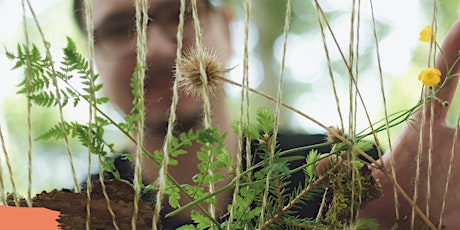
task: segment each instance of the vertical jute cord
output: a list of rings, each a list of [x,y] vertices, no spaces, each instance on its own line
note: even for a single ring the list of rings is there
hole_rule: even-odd
[[[88,117],[89,115],[88,124],[88,155],[87,159],[88,165],[87,169],[86,188],[87,199],[86,208],[86,220],[85,225],[87,230],[90,230],[91,210],[91,193],[92,189],[91,172],[91,154],[92,132],[92,127],[93,111],[92,104],[94,100],[92,90],[91,90],[91,97],[89,101],[89,111]],[[84,0],[85,18],[85,25],[87,33],[87,40],[89,56],[89,67],[92,76],[93,71],[94,49],[94,39],[93,22],[92,24],[93,16],[92,12],[93,8],[92,1],[90,0]],[[90,76],[90,88],[92,89],[94,85],[93,78],[94,77]]]
[[[430,217],[430,209],[429,205],[431,197],[431,182],[432,168],[433,146],[433,137],[434,115],[434,105],[435,101],[433,100],[429,103],[431,103],[429,127],[429,140],[428,155],[427,178],[427,183],[426,206],[426,215]],[[435,66],[436,56],[436,42],[434,36],[437,32],[437,0],[433,1],[433,14],[432,27],[430,43],[429,64],[430,62],[431,56],[433,61],[433,66]]]
[[[169,115],[167,132],[164,140],[163,149],[163,161],[161,162],[161,166],[159,170],[159,174],[157,182],[158,186],[158,190],[156,196],[156,201],[153,218],[152,219],[152,229],[156,229],[156,225],[160,220],[160,212],[162,207],[162,203],[167,183],[166,179],[168,171],[169,154],[168,150],[172,140],[173,136],[174,125],[176,120],[176,111],[179,98],[178,90],[181,77],[181,71],[179,67],[179,62],[180,64],[182,59],[183,35],[184,20],[185,10],[185,0],[181,0],[180,12],[178,30],[176,36],[177,43],[176,56],[176,62],[175,66],[176,76],[174,81],[173,90],[172,102],[170,108],[170,115]]]
[[[87,172],[88,172],[86,184],[87,184],[87,188],[86,192],[87,196],[87,202],[86,209],[87,213],[86,218],[86,229],[89,230],[90,228],[91,212],[91,192],[92,188],[91,173],[91,155],[93,119],[96,115],[93,110],[96,109],[96,97],[94,89],[95,84],[94,79],[94,40],[93,17],[93,7],[92,0],[84,0],[85,18],[85,24],[87,32],[88,49],[89,57],[88,61],[90,74],[89,78],[90,84],[89,116],[88,123],[88,157],[87,159],[88,163]],[[104,174],[102,166],[102,156],[98,153],[99,167],[99,178],[101,185],[103,194],[107,204],[107,208],[111,217],[112,221],[113,227],[118,230],[119,228],[116,219],[116,217],[111,206],[111,202],[107,192],[106,187],[104,181]]]
[[[421,124],[419,134],[420,132],[419,138],[417,154],[416,163],[416,171],[414,185],[414,190],[413,199],[412,197],[413,202],[411,218],[410,225],[412,230],[414,228],[415,220],[415,206],[417,206],[418,192],[419,183],[420,179],[420,166],[422,158],[423,148],[423,136],[425,131],[426,111],[426,99],[424,96],[422,99],[423,103],[422,104],[422,109]]]
[[[249,127],[249,103],[248,93],[249,89],[248,80],[248,65],[249,53],[248,48],[249,38],[250,16],[250,4],[249,0],[243,0],[245,16],[244,39],[244,50],[243,73],[241,95],[240,114],[239,118],[237,152],[237,161],[235,171],[235,178],[239,178],[241,173],[242,161],[243,137],[244,139],[243,130],[243,118],[245,114],[245,104],[246,106],[247,127]],[[231,209],[229,215],[229,221],[227,227],[228,230],[231,230],[232,223],[234,216],[235,207],[237,206],[237,199],[240,187],[239,180],[236,180],[235,187],[233,193],[232,204]],[[250,167],[251,155],[250,150],[246,152],[246,168]],[[250,140],[249,133],[247,133],[246,140],[246,148],[250,147]],[[249,128],[247,129],[249,132]],[[248,176],[249,178],[252,176]]]
[[[452,176],[452,170],[453,168],[455,155],[456,145],[458,138],[459,129],[460,121],[460,115],[457,116],[457,121],[455,131],[453,137],[452,146],[451,150],[449,163],[446,180],[444,194],[443,192],[443,197],[440,214],[439,218],[438,229],[441,230],[442,228],[442,223],[443,217],[445,210],[447,196],[450,180]]]
[[[271,137],[269,153],[269,163],[272,164],[273,162],[276,145],[277,136],[278,132],[279,120],[281,110],[282,100],[282,90],[284,74],[287,45],[288,36],[291,17],[291,13],[292,1],[288,0],[286,6],[285,18],[284,31],[283,50],[281,64],[279,80],[277,95],[275,116],[275,120],[272,137]],[[260,225],[262,226],[265,220],[264,219],[265,210],[268,202],[267,199],[268,199],[270,180],[271,175],[270,170],[267,175],[264,193],[262,203],[260,221]]]
[[[329,76],[331,80],[331,84],[336,104],[336,107],[340,121],[341,126],[341,130],[344,130],[344,124],[343,117],[340,106],[340,101],[339,99],[336,85],[332,67],[332,63],[330,57],[329,50],[327,46],[326,38],[324,30],[324,28],[322,20],[320,16],[320,13],[316,4],[315,3],[315,8],[319,27],[320,27],[321,34],[323,45],[325,52],[327,63]]]
[[[135,0],[136,22],[137,66],[135,70],[134,77],[137,77],[137,87],[139,98],[137,98],[136,105],[139,111],[139,119],[137,122],[137,132],[136,141],[137,147],[135,157],[134,191],[134,204],[133,213],[131,221],[132,229],[135,230],[138,213],[138,204],[140,197],[140,190],[142,177],[141,173],[142,167],[142,150],[144,138],[144,121],[145,117],[144,98],[144,87],[145,71],[147,68],[146,60],[147,52],[147,33],[148,13],[148,0]]]
[[[12,184],[13,195],[14,201],[16,206],[19,206],[18,196],[17,193],[13,178],[12,171],[10,163],[6,146],[6,141],[4,137],[3,138],[2,128],[0,124],[0,140],[2,144],[2,149],[4,153],[5,159],[9,174],[10,180]],[[6,206],[7,202],[7,198],[5,196],[4,190],[5,188],[3,178],[3,174],[2,163],[0,160],[0,176],[1,190],[2,188],[1,195],[2,201]]]
[[[211,128],[212,124],[211,115],[211,105],[209,95],[207,74],[205,68],[203,61],[204,59],[204,53],[201,36],[201,31],[197,7],[196,0],[192,0],[192,10],[193,20],[195,31],[196,45],[198,52],[200,63],[200,72],[202,84],[202,96],[203,100],[204,120],[204,124],[205,128]],[[215,205],[209,203],[209,211],[211,216],[215,219]],[[215,189],[214,184],[210,183],[208,189],[209,193],[213,193]],[[209,176],[213,176],[213,170],[208,170]]]
[[[86,189],[87,198],[86,209],[86,220],[85,225],[87,230],[90,230],[91,210],[91,193],[92,189],[91,172],[91,154],[92,132],[92,121],[93,117],[92,104],[91,104],[94,100],[92,92],[91,97],[89,103],[89,108],[88,131],[88,156],[87,160],[88,164],[87,170]],[[84,0],[85,18],[85,24],[87,33],[87,37],[88,51],[90,56],[89,61],[90,72],[93,73],[93,64],[92,64],[94,56],[93,57],[94,52],[93,47],[94,49],[94,35],[92,19],[92,2],[89,0]],[[92,76],[90,76],[90,87],[93,88]]]
[[[27,69],[25,73],[27,81],[27,115],[28,137],[28,146],[29,146],[27,155],[28,161],[28,184],[26,202],[28,207],[32,207],[32,201],[31,203],[32,195],[31,196],[32,185],[32,134],[31,113],[32,103],[30,99],[30,94],[31,90],[30,88],[31,74],[30,70],[31,68],[30,53],[28,52],[29,48],[29,37],[27,25],[25,1],[22,0],[23,20],[23,26],[25,37],[25,42],[26,42],[25,46],[27,51],[26,53],[27,65]]]
[[[428,158],[427,175],[427,179],[426,184],[427,182],[426,205],[426,214],[429,218],[430,214],[430,209],[429,204],[431,196],[431,183],[432,167],[433,147],[433,137],[434,117],[434,109],[435,103],[439,103],[436,101],[431,99],[430,104],[430,110],[429,131],[429,138],[428,143],[429,141],[428,150]],[[433,98],[435,96],[433,91],[432,90],[432,94]]]
[[[353,68],[349,73],[350,82],[349,95],[350,99],[349,126],[349,135],[354,143],[356,143],[356,131],[357,109],[358,80],[359,72],[359,61],[358,59],[359,55],[358,51],[359,45],[359,19],[355,20],[357,14],[359,18],[359,12],[357,13],[357,6],[356,0],[353,0],[350,21],[350,32],[349,55],[349,62],[351,68],[355,67],[353,73]],[[351,188],[351,200],[354,201],[356,196],[355,192],[355,183],[352,183]],[[353,182],[357,181],[356,178],[356,167],[351,167],[351,176]],[[347,159],[353,161],[356,159],[355,155],[351,151],[347,151]],[[354,202],[351,202],[350,209],[350,216],[353,217],[355,213],[354,212]]]
[[[250,18],[251,6],[249,0],[245,0],[245,13],[246,17],[245,22],[245,39],[244,62],[243,66],[244,72],[243,81],[246,81],[243,83],[244,95],[244,99],[246,103],[246,126],[250,128],[250,106],[249,93],[250,89],[249,84],[249,71],[248,73],[249,65],[249,49],[248,51],[249,43],[249,38]],[[248,169],[252,166],[251,163],[252,156],[251,145],[251,139],[249,135],[247,135],[246,140],[246,169]],[[251,181],[252,179],[252,172],[249,172],[248,176],[248,180]],[[243,91],[242,94],[242,103],[244,103],[243,100]]]
[[[391,172],[394,179],[397,180],[396,175],[394,155],[390,153],[392,153],[391,137],[389,129],[390,129],[388,116],[388,112],[385,92],[383,78],[383,74],[381,62],[380,52],[378,39],[376,30],[376,26],[374,12],[373,1],[369,0],[373,25],[373,29],[375,45],[376,49],[376,56],[378,65],[380,85],[381,92],[383,104],[385,119],[386,132],[387,136],[387,141],[389,145],[390,158],[390,162]],[[395,202],[394,201],[395,216],[396,220],[400,218],[399,211],[399,199],[397,190],[394,186],[393,190],[393,194]],[[382,158],[381,153],[378,158],[380,159]],[[377,146],[378,148],[381,146]]]

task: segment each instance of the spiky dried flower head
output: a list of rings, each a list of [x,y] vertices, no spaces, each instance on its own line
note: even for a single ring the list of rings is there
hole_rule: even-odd
[[[330,132],[328,132],[326,136],[326,141],[332,143],[342,142],[341,141],[341,140]],[[333,130],[336,133],[341,136],[343,136],[344,132],[343,130],[335,127],[330,127],[332,131]]]
[[[204,48],[201,53],[197,48],[192,48],[185,51],[181,60],[178,64],[179,71],[174,70],[176,76],[180,71],[181,75],[179,83],[179,87],[184,90],[185,93],[195,96],[201,95],[203,91],[203,85],[204,83],[201,75],[200,66],[200,58],[202,61],[206,75],[208,92],[212,94],[222,87],[222,79],[226,79],[224,75],[230,70],[225,67],[225,63],[220,59],[216,53],[211,50]]]

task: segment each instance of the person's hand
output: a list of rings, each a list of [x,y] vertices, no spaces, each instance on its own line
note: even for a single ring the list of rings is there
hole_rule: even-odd
[[[420,108],[412,117],[398,139],[393,145],[391,151],[384,155],[382,159],[386,169],[390,171],[390,158],[394,157],[396,181],[412,200],[416,178],[417,159],[420,159],[420,173],[418,179],[418,197],[416,201],[417,205],[423,213],[427,215],[427,197],[429,197],[429,215],[431,219],[435,219],[434,224],[437,228],[437,223],[440,219],[443,202],[446,202],[441,222],[445,229],[457,229],[460,225],[460,138],[456,137],[456,130],[446,124],[446,117],[449,106],[443,105],[442,100],[451,103],[457,86],[458,78],[457,74],[460,70],[460,65],[454,66],[459,55],[460,45],[460,20],[450,30],[441,48],[435,66],[444,76],[440,79],[442,83],[448,70],[452,68],[451,74],[453,77],[447,81],[446,85],[435,95],[440,101],[427,102],[425,109]],[[396,221],[395,214],[393,185],[386,175],[377,169],[373,169],[373,175],[378,179],[382,186],[384,195],[382,199],[369,203],[360,213],[360,218],[376,218],[380,225],[381,229],[390,229]],[[405,227],[411,220],[412,208],[408,202],[398,193],[399,206],[399,223],[405,222]],[[448,171],[450,166],[452,151],[454,155],[451,168],[451,174],[445,200],[444,195],[446,187]],[[432,139],[431,151],[432,155],[432,170],[428,173],[429,148],[430,136]],[[434,117],[430,135],[431,105],[434,105]],[[419,158],[418,152],[420,140],[423,144],[421,157]],[[422,122],[423,111],[425,111],[425,122]],[[429,180],[431,184],[429,190],[427,184]],[[431,95],[430,91],[425,95]]]

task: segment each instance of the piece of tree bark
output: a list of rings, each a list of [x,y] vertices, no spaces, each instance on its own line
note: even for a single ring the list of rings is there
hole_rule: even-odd
[[[129,185],[114,178],[109,180],[104,180],[111,207],[115,216],[115,221],[109,212],[108,205],[102,191],[101,181],[97,180],[92,181],[92,189],[90,203],[91,207],[90,212],[90,229],[116,229],[114,226],[114,220],[119,229],[132,229],[131,221],[133,213],[134,201],[134,189]],[[78,193],[68,190],[54,190],[50,192],[43,192],[37,195],[32,201],[34,207],[42,207],[61,212],[60,213],[58,221],[62,229],[86,229],[87,207],[87,196],[86,192]],[[154,203],[148,199],[141,199],[138,204],[138,212],[136,224],[137,229],[151,229]],[[13,197],[9,195],[8,205],[13,206],[14,204]],[[21,198],[19,206],[27,206],[25,200]],[[147,197],[154,197],[154,194],[147,194]]]

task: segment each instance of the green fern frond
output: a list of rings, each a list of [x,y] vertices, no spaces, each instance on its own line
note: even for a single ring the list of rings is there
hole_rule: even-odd
[[[55,125],[47,131],[35,139],[37,140],[41,140],[45,141],[50,140],[58,140],[64,138],[63,129],[64,129],[66,134],[71,133],[74,127],[73,127],[72,123],[68,122],[63,122],[65,123],[59,123]]]
[[[32,74],[28,81],[28,79],[24,79],[16,86],[20,89],[16,92],[19,94],[27,94],[27,92],[32,93],[39,92],[41,91],[49,88],[50,82],[48,78],[44,78],[32,77],[36,74]]]
[[[56,98],[53,93],[47,92],[39,92],[41,93],[34,94],[29,96],[30,100],[37,105],[44,107],[49,107],[53,106],[57,104]]]

